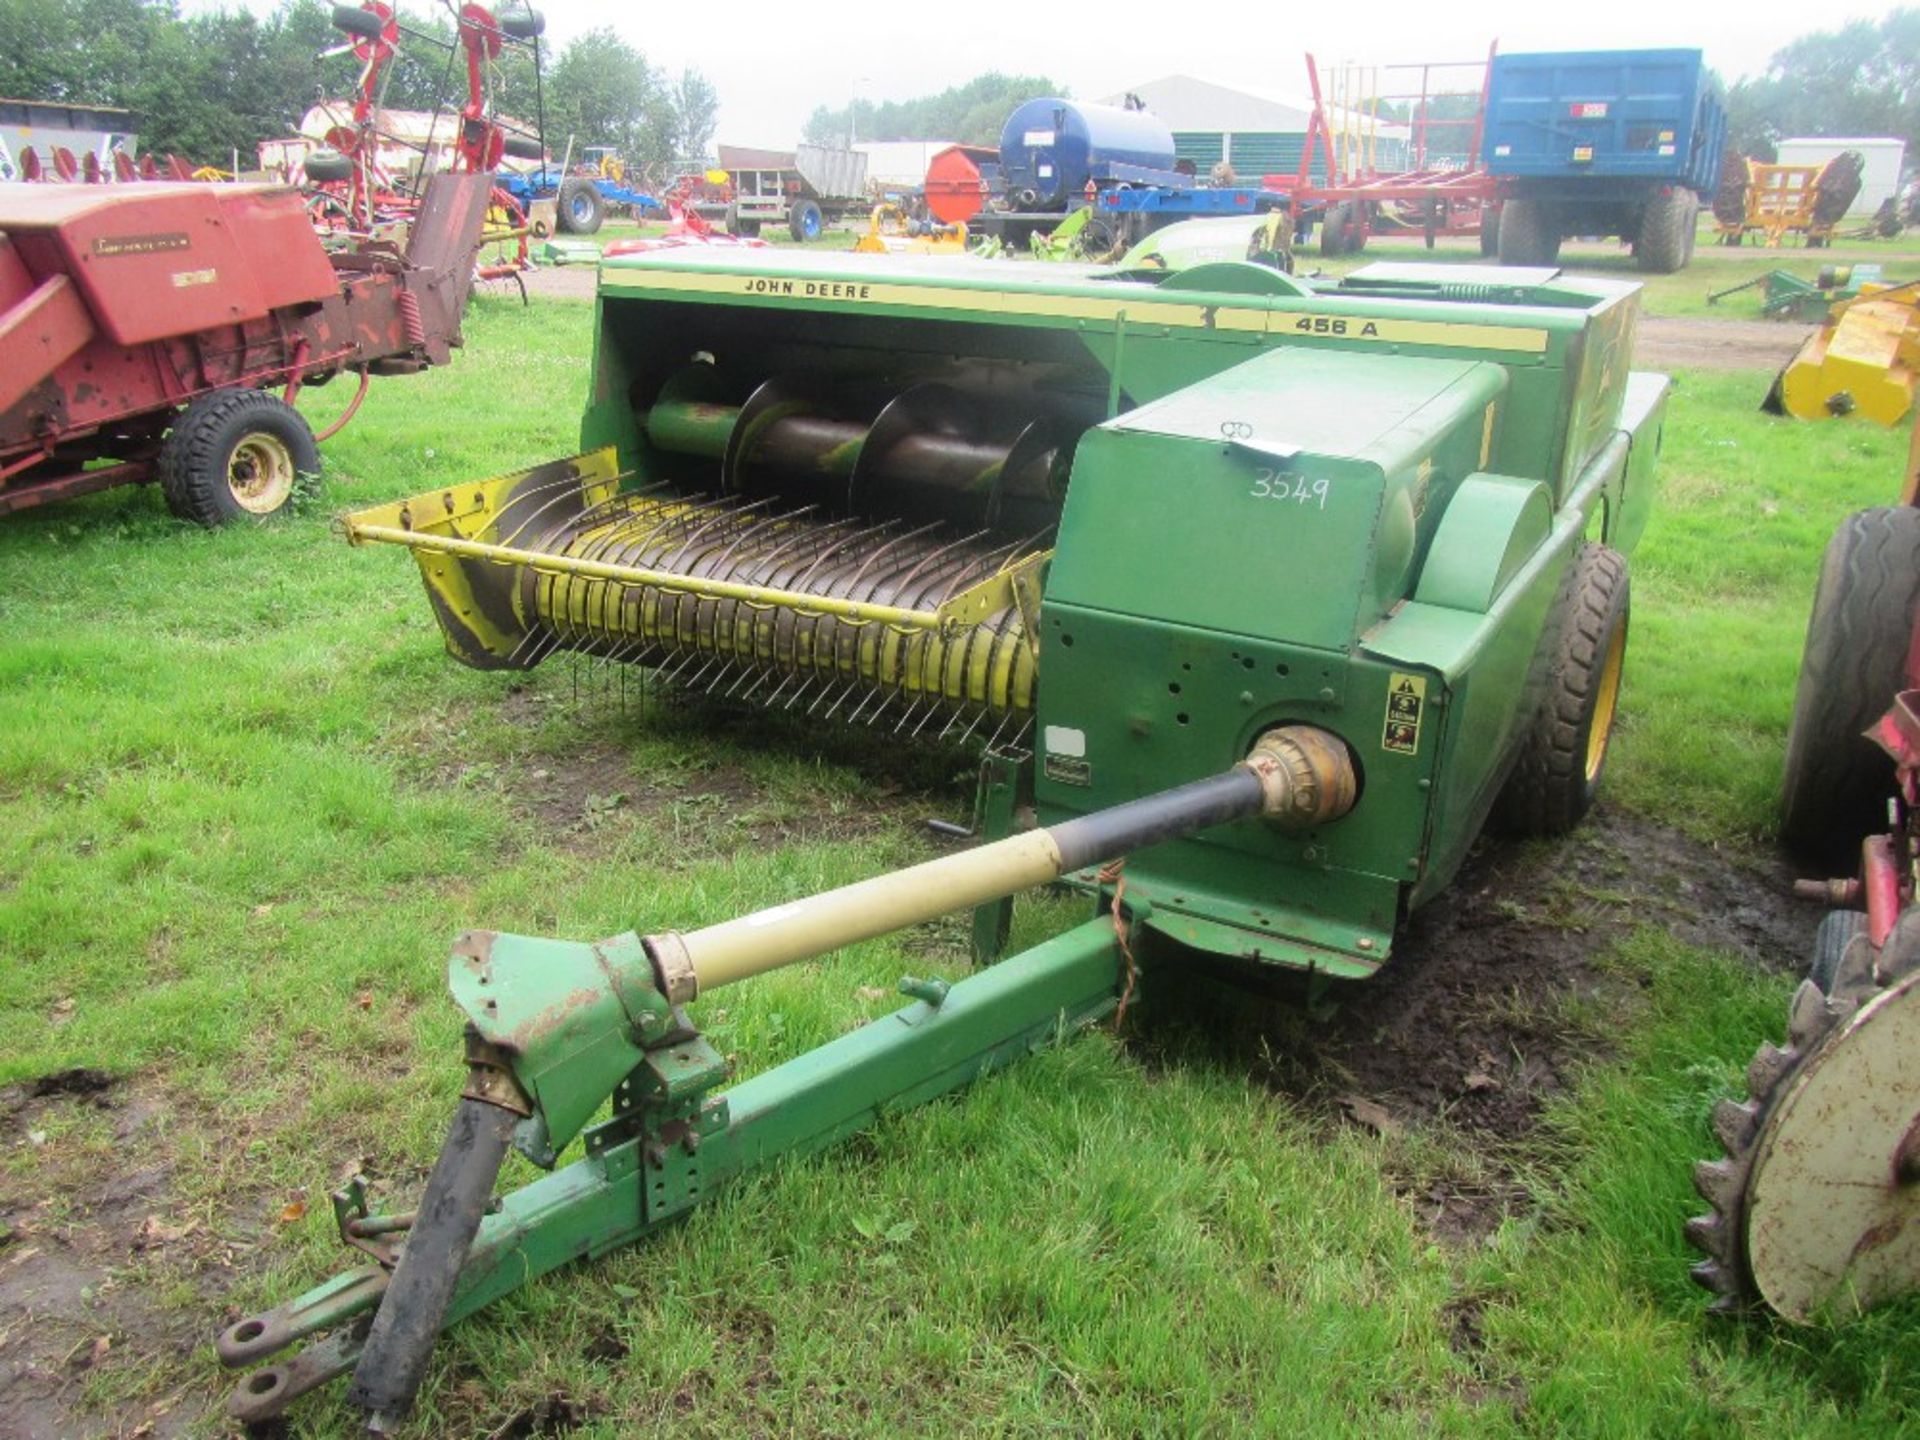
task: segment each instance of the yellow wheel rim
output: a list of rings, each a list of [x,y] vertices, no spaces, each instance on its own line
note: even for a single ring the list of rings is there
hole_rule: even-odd
[[[1589,784],[1597,780],[1604,763],[1617,708],[1626,639],[1626,626],[1623,620],[1612,633],[1601,673],[1592,722],[1589,730],[1584,774]]]
[[[228,461],[228,483],[235,500],[249,513],[264,516],[278,511],[291,496],[298,476],[288,447],[276,437],[262,432],[247,436],[235,447]]]

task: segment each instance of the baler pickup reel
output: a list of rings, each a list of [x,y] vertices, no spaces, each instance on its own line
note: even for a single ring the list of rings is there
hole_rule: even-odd
[[[631,485],[612,448],[358,512],[343,522],[352,543],[400,543],[414,551],[451,652],[476,668],[531,668],[557,649],[652,668],[663,678],[816,714],[923,728],[938,715],[947,731],[971,732],[990,722],[993,739],[1017,741],[1031,715],[1040,594],[1071,447],[1048,417],[1002,414],[939,383],[828,396],[793,378],[774,378],[732,405],[711,365],[695,364],[665,387],[645,417],[653,450],[705,466],[718,496],[687,486]]]
[[[417,1212],[372,1217],[358,1180],[333,1197],[343,1240],[374,1260],[225,1331],[215,1345],[224,1365],[245,1367],[326,1330],[329,1337],[243,1378],[228,1413],[247,1424],[269,1420],[300,1395],[352,1370],[350,1398],[382,1433],[411,1408],[440,1329],[559,1265],[642,1239],[742,1172],[822,1146],[866,1125],[885,1107],[927,1101],[1113,1013],[1132,966],[1108,914],[957,983],[904,978],[908,1007],[724,1092],[728,1063],[700,1034],[683,1007],[706,992],[961,908],[978,905],[1174,838],[1255,816],[1284,829],[1305,830],[1340,819],[1357,799],[1357,772],[1345,744],[1310,725],[1269,730],[1234,768],[1154,795],[696,931],[620,935],[593,945],[470,930],[456,941],[449,969],[453,997],[467,1017],[467,1086]],[[581,1136],[586,1154],[557,1173],[495,1200],[491,1191],[510,1146],[546,1170]],[[610,1097],[611,1117],[588,1123]]]

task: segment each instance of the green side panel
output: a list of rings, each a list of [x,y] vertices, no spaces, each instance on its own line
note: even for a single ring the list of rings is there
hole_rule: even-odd
[[[1360,637],[1403,603],[1460,484],[1479,469],[1498,429],[1507,372],[1482,362],[1280,349],[1096,429],[1079,448],[1043,609],[1037,796],[1043,822],[1117,803],[1163,784],[1213,773],[1243,756],[1261,732],[1282,723],[1307,722],[1338,733],[1357,755],[1365,789],[1355,814],[1310,835],[1287,835],[1250,821],[1139,853],[1127,862],[1129,905],[1151,904],[1148,926],[1189,944],[1230,955],[1363,974],[1386,957],[1405,887],[1426,872],[1433,778],[1442,747],[1446,686],[1428,666],[1374,662],[1356,654]],[[1510,541],[1483,523],[1464,536],[1503,554]],[[1542,516],[1543,501],[1504,512],[1510,529]],[[1405,713],[1395,691],[1419,692]]]
[[[1631,553],[1643,533],[1653,505],[1656,486],[1655,468],[1662,445],[1671,381],[1664,375],[1636,372],[1628,376],[1620,426],[1631,436],[1630,451],[1619,493],[1609,496],[1607,543],[1624,554]]]
[[[1259,636],[1222,632],[1067,605],[1050,599],[1044,611],[1036,802],[1043,825],[1131,799],[1158,787],[1215,773],[1244,755],[1262,731],[1286,723],[1312,723],[1341,734],[1354,747],[1363,768],[1364,795],[1354,815],[1314,832],[1287,834],[1248,820],[1135,853],[1126,864],[1129,910],[1151,905],[1150,927],[1214,952],[1359,975],[1385,958],[1400,910],[1401,885],[1419,876],[1435,747],[1424,742],[1410,755],[1381,748],[1392,668]],[[1262,613],[1249,608],[1242,621],[1258,624]]]
[[[1080,442],[1048,587],[1048,601],[1235,633],[1284,634],[1297,644],[1340,652],[1407,593],[1414,568],[1453,487],[1483,464],[1507,380],[1498,366],[1465,361],[1274,350],[1103,426]],[[1115,545],[1122,535],[1151,536],[1150,543]]]

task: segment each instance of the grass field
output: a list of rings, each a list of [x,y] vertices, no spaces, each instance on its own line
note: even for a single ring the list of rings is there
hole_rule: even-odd
[[[0,1358],[18,1383],[0,1395],[23,1434],[221,1433],[213,1332],[344,1265],[324,1194],[357,1167],[400,1206],[418,1189],[461,1080],[458,1018],[442,992],[448,940],[468,924],[574,937],[704,923],[933,853],[922,818],[966,811],[965,766],[754,725],[718,730],[700,711],[577,690],[564,662],[512,680],[448,661],[405,557],[349,550],[328,532],[336,510],[568,453],[587,372],[590,308],[479,298],[454,367],[375,387],[360,418],[330,444],[323,492],[290,524],[210,535],[179,526],[141,489],[21,515],[0,528],[0,1034]],[[1829,1332],[1710,1323],[1686,1275],[1691,1161],[1712,1151],[1703,1116],[1782,1021],[1796,955],[1753,956],[1665,920],[1692,902],[1625,866],[1607,889],[1567,881],[1567,852],[1491,857],[1474,873],[1564,876],[1493,900],[1521,937],[1580,954],[1590,982],[1531,1001],[1526,1034],[1575,1036],[1578,1056],[1524,1124],[1489,1134],[1442,1110],[1366,1126],[1343,1118],[1338,1080],[1285,1084],[1285,1036],[1239,1044],[1144,1020],[1132,1039],[1093,1034],[816,1159],[750,1180],[659,1241],[539,1283],[448,1335],[423,1394],[421,1434],[747,1435],[1884,1436],[1920,1430],[1920,1303]],[[1822,543],[1841,514],[1891,494],[1905,439],[1859,425],[1801,426],[1757,413],[1763,374],[1679,375],[1656,517],[1635,563],[1635,636],[1606,813],[1759,890],[1801,628]],[[751,1071],[892,1009],[899,974],[965,972],[955,930],[871,943],[707,1001],[698,1019]],[[1436,1225],[1427,1197],[1442,1183],[1503,1197],[1471,1234]],[[336,1392],[298,1410],[294,1435],[347,1435],[352,1417]],[[1062,928],[1075,907],[1038,898],[1022,904],[1016,942]],[[34,1094],[35,1080],[77,1067],[107,1072],[93,1095]],[[1524,1001],[1497,988],[1473,1003],[1508,1014]],[[320,391],[302,403],[321,421],[346,398]],[[54,1301],[19,1284],[23,1273],[55,1276]],[[1365,992],[1340,1001],[1364,1031]]]

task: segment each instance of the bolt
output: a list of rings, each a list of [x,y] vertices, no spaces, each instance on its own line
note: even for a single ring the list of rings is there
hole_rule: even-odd
[[[1332,687],[1322,687],[1319,693],[1320,700],[1330,703],[1336,699],[1335,692]]]
[[[1252,706],[1254,698],[1250,691],[1242,691],[1239,698],[1240,702],[1243,706]]]
[[[1374,948],[1375,944],[1374,940],[1370,937],[1362,936],[1357,939],[1357,947],[1363,951],[1370,951]]]

